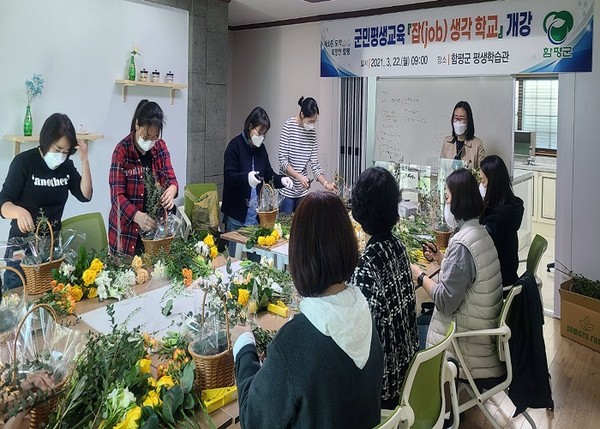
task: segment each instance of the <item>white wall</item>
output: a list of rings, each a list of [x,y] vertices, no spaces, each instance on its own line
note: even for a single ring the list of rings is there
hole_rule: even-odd
[[[279,167],[277,154],[280,134],[282,126],[285,121],[299,112],[298,99],[302,96],[315,98],[319,106],[320,116],[317,124],[319,155],[319,160],[328,180],[332,180],[333,174],[337,167],[339,142],[337,137],[339,90],[339,79],[320,79],[320,24],[312,23],[291,26],[232,32],[230,36],[230,54],[228,93],[228,114],[227,137],[228,141],[242,131],[245,118],[255,106],[260,105],[267,111],[271,122],[271,128],[265,141],[272,166],[277,171]]]
[[[44,93],[32,105],[34,134],[38,134],[46,117],[55,112],[65,113],[70,117],[77,130],[82,123],[88,131],[104,134],[104,139],[90,143],[89,152],[94,190],[93,201],[85,205],[70,197],[63,218],[86,212],[100,211],[107,220],[110,207],[108,178],[111,156],[114,147],[128,132],[135,107],[142,97],[157,101],[165,112],[166,123],[163,135],[171,152],[173,165],[182,189],[185,182],[187,135],[187,90],[177,93],[174,106],[170,105],[168,89],[159,88],[129,88],[126,104],[121,101],[121,89],[115,85],[115,79],[124,79],[130,51],[134,42],[143,56],[135,58],[138,69],[159,70],[162,78],[169,69],[173,71],[176,82],[187,83],[188,63],[188,12],[145,3],[122,0],[84,0],[80,1],[58,0],[34,0],[12,1],[2,0],[0,16],[0,59],[2,74],[0,81],[0,136],[7,134],[21,134],[26,102],[25,81],[35,73],[41,73],[45,80]],[[0,180],[4,181],[4,175],[13,157],[13,147],[8,141],[0,141]],[[0,241],[8,237],[9,221],[0,219]],[[35,144],[22,145],[22,150],[31,149]],[[75,165],[80,165],[78,156],[74,154]]]

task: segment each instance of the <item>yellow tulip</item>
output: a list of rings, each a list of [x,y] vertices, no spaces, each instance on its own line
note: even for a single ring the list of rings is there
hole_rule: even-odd
[[[148,392],[148,393],[145,400],[143,401],[142,406],[149,406],[153,408],[156,407],[160,406],[162,404],[162,400],[160,398],[159,393],[154,390],[152,390]]]
[[[140,374],[146,374],[150,372],[151,362],[149,359],[141,359],[138,361],[139,371],[140,369]]]
[[[82,276],[83,281],[85,286],[88,286],[94,283],[96,279],[97,273],[97,272],[91,269],[86,269],[88,270],[85,270]]]
[[[208,234],[203,240],[204,242],[209,248],[215,246],[214,237],[210,234]]]
[[[167,388],[168,389],[174,386],[174,382],[171,376],[164,375],[158,380],[156,388],[157,388],[157,392],[161,390],[163,386]]]
[[[245,289],[239,289],[238,292],[238,303],[243,306],[245,306],[249,300],[250,294],[249,290]]]
[[[141,419],[141,415],[142,411],[140,406],[135,406],[129,410],[122,421],[113,427],[113,429],[137,429],[139,426],[139,420]]]

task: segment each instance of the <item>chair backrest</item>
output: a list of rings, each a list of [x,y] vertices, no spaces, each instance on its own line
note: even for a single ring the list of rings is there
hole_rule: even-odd
[[[64,234],[69,229],[85,233],[86,236],[84,246],[88,250],[95,249],[97,250],[108,249],[108,243],[106,227],[104,220],[100,212],[94,212],[71,217],[62,221],[62,233]]]
[[[545,238],[538,234],[536,234],[532,242],[528,253],[526,265],[526,269],[536,276],[537,270],[539,266],[540,261],[548,246],[548,242]]]
[[[516,296],[522,292],[522,286],[517,284],[511,288],[508,294],[503,303],[500,315],[498,324],[498,328],[502,328],[507,325],[507,318],[510,313],[512,304]],[[505,351],[506,347],[503,346],[504,338],[498,335],[497,340],[497,348],[500,360],[502,361],[506,361]]]
[[[184,187],[184,211],[188,218],[188,219],[192,219],[192,210],[194,203],[192,200],[185,195],[185,191],[189,190],[197,198],[203,194],[210,191],[217,191],[218,189],[216,183],[195,183],[193,184],[189,184]]]
[[[445,339],[434,346],[418,352],[414,357],[410,365],[403,384],[400,397],[400,408],[405,416],[407,405],[414,415],[414,422],[410,428],[431,428],[439,426],[440,421],[443,421],[445,412],[445,404],[443,382],[443,375],[446,349],[450,346],[455,329],[455,323],[451,322]]]

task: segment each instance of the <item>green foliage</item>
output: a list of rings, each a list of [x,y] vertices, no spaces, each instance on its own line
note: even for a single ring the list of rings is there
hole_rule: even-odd
[[[144,170],[144,184],[146,201],[147,213],[153,220],[159,220],[159,216],[162,211],[162,205],[160,199],[165,189],[160,184],[154,175],[153,170],[149,168]]]
[[[585,277],[579,274],[572,273],[573,284],[571,288],[571,291],[591,298],[600,300],[600,280],[592,280]]]

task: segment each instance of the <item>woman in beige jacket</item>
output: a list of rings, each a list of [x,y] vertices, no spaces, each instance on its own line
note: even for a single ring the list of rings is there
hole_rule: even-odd
[[[466,168],[474,169],[479,168],[481,160],[485,157],[485,152],[482,141],[474,135],[475,131],[474,122],[471,108],[468,102],[464,101],[459,101],[454,108],[452,119],[452,135],[445,138],[441,150],[440,158],[462,160],[465,164]]]

